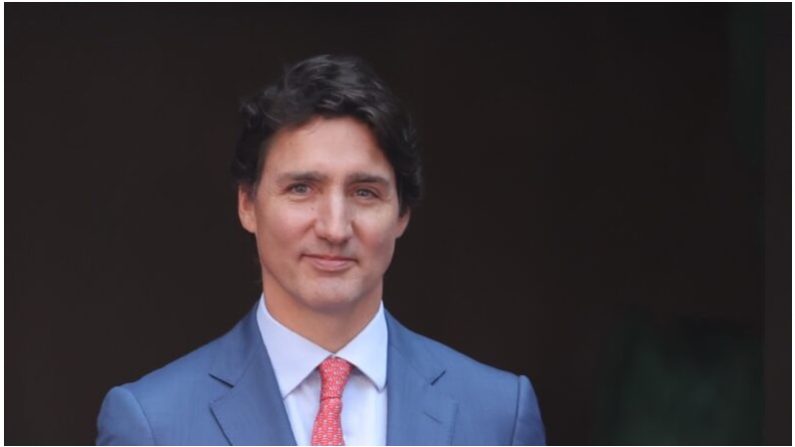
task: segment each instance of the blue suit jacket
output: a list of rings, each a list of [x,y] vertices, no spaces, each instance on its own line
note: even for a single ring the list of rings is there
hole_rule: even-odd
[[[227,334],[135,382],[112,388],[105,398],[98,419],[98,444],[291,445],[295,442],[274,373],[257,325],[255,308]],[[389,337],[387,376],[387,443],[391,445],[485,445],[544,444],[545,438],[536,397],[528,379],[481,364],[443,345],[412,332],[400,324],[387,311],[386,316]]]

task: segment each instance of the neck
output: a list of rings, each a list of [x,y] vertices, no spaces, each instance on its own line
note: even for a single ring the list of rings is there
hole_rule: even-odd
[[[336,353],[356,337],[372,319],[378,311],[380,305],[381,287],[370,297],[356,301],[347,306],[339,308],[319,310],[311,308],[288,296],[280,290],[274,290],[265,283],[263,288],[264,302],[269,312],[274,319],[289,329],[332,353]]]

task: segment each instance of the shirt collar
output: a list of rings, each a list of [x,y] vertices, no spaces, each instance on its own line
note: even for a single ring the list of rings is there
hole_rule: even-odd
[[[269,356],[283,399],[289,394],[309,376],[321,362],[331,355],[335,355],[348,361],[369,379],[378,390],[382,391],[386,383],[386,374],[388,334],[382,301],[373,319],[346,345],[335,354],[328,351],[289,329],[272,317],[264,303],[264,296],[262,296],[257,307],[257,323]]]

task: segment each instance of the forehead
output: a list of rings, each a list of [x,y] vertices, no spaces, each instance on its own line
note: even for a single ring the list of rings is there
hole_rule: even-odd
[[[385,177],[393,181],[394,177],[393,169],[369,127],[356,119],[347,117],[335,118],[326,118],[318,117],[299,127],[283,129],[275,135],[266,152],[262,171],[264,176],[276,174],[287,171],[308,170],[322,172],[328,175],[346,175],[352,172],[367,172]]]

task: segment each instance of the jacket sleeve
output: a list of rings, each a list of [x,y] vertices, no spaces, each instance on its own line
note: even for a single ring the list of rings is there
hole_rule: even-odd
[[[102,404],[97,422],[98,433],[96,441],[97,445],[155,445],[154,439],[149,422],[140,404],[134,395],[127,389],[123,387],[114,387],[107,394]]]
[[[545,433],[536,396],[532,386],[529,380],[525,375],[518,378],[518,398],[515,424],[512,442],[513,445],[545,445]]]

